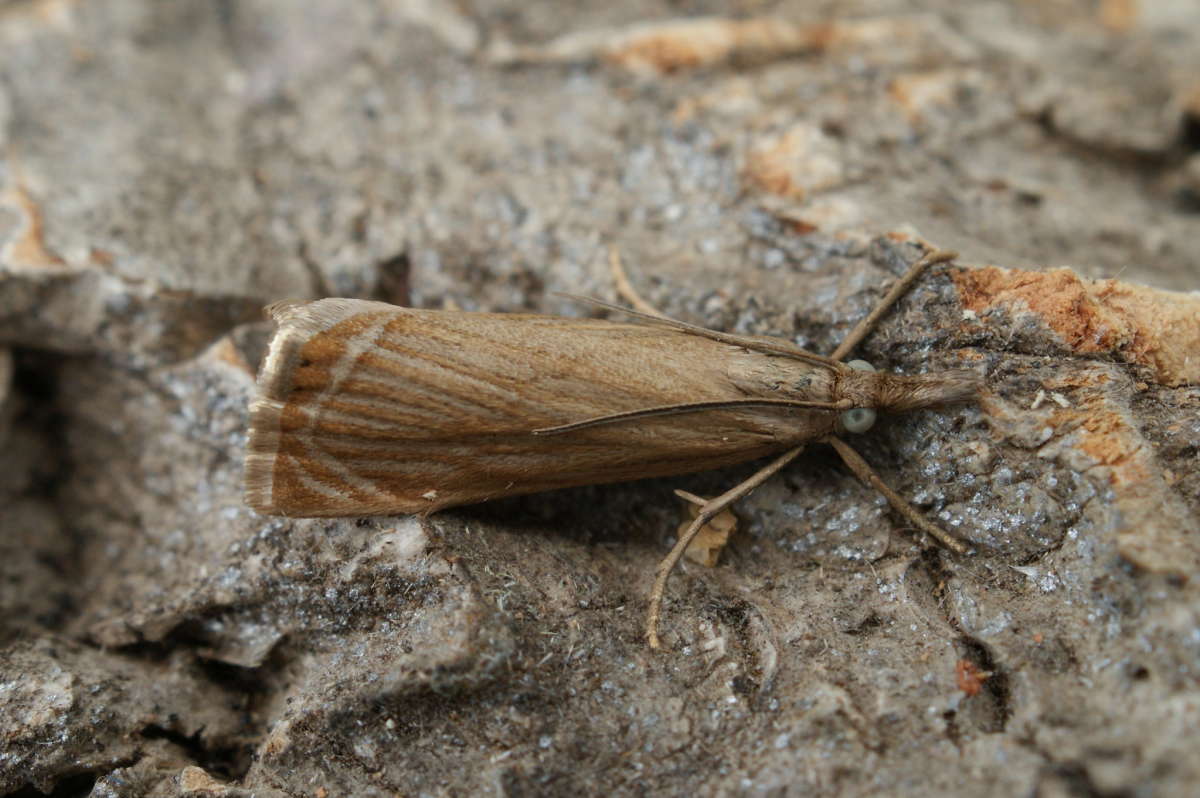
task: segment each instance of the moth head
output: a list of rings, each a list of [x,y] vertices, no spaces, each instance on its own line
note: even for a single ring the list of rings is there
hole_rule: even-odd
[[[842,376],[842,395],[854,402],[854,407],[841,413],[839,421],[846,432],[855,433],[865,432],[873,426],[879,411],[893,413],[960,403],[975,400],[982,384],[981,377],[972,371],[955,370],[908,376],[877,372],[869,363],[861,360],[846,362],[847,369]]]

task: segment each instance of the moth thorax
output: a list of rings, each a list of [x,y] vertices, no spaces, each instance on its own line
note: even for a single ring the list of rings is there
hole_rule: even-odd
[[[858,434],[865,432],[873,426],[877,415],[874,408],[863,403],[855,402],[856,406],[842,413],[839,419],[842,426],[847,432]],[[851,360],[846,364],[850,369],[863,374],[875,375],[875,369],[871,364],[863,360]]]

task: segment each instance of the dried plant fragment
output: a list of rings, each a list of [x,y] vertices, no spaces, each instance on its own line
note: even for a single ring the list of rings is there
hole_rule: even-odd
[[[687,548],[684,555],[690,560],[711,569],[717,565],[722,551],[737,528],[737,518],[728,508],[717,515],[701,528]],[[685,534],[694,519],[699,516],[700,508],[707,502],[703,498],[678,489],[675,493],[688,502],[690,519],[681,523],[678,529],[679,536]]]

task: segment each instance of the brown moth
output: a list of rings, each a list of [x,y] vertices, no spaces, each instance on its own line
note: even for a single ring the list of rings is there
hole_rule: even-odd
[[[926,520],[885,484],[839,435],[869,429],[877,411],[896,412],[968,400],[978,391],[979,377],[966,371],[906,376],[876,372],[863,361],[840,361],[926,266],[955,257],[937,251],[921,259],[830,357],[809,353],[782,339],[731,335],[615,307],[637,318],[635,323],[530,315],[421,310],[355,299],[278,303],[267,309],[278,326],[259,377],[259,396],[251,406],[246,475],[246,502],[260,513],[304,517],[421,513],[508,496],[581,485],[681,474],[778,455],[754,476],[707,504],[658,569],[647,621],[647,641],[656,648],[658,617],[667,577],[690,540],[708,520],[795,458],[807,443],[829,442],[861,479],[879,489],[908,521],[958,552],[966,547]]]

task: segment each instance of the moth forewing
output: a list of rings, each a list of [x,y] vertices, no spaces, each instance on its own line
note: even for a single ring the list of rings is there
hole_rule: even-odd
[[[253,404],[246,467],[247,503],[259,512],[295,516],[328,516],[417,513],[500,497],[565,487],[685,473],[747,461],[838,432],[838,413],[796,406],[745,406],[747,401],[763,400],[835,404],[845,378],[845,366],[749,349],[742,345],[668,326],[540,316],[421,310],[351,299],[327,299],[305,304],[276,304],[270,310],[278,326],[259,378],[259,399]],[[532,433],[588,419],[654,408],[709,403],[703,413],[659,415],[548,436]]]

